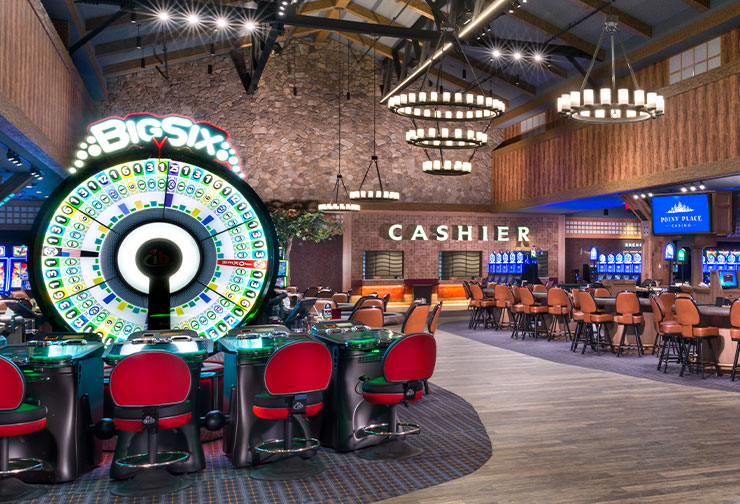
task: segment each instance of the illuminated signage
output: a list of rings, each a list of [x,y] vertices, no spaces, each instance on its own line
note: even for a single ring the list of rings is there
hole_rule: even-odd
[[[680,262],[684,262],[685,260],[685,256],[686,252],[684,248],[682,248],[678,250],[677,257],[677,261]]]
[[[27,246],[23,245],[19,246],[13,246],[13,257],[20,257],[25,258],[27,255]]]
[[[667,243],[664,249],[664,259],[668,261],[673,261],[675,258],[675,245],[672,243]]]
[[[495,241],[504,242],[515,238],[510,233],[510,226],[493,226],[489,233],[489,226],[455,225],[437,225],[427,229],[423,225],[405,226],[398,224],[394,224],[387,227],[386,238],[395,241],[407,240],[414,241],[474,241],[474,234],[478,241]],[[516,229],[516,242],[529,242],[529,227],[519,225]]]
[[[599,257],[598,251],[597,247],[593,246],[590,249],[589,256],[589,260],[592,261],[597,261]]]
[[[109,117],[92,124],[88,128],[89,135],[79,146],[73,168],[69,169],[73,174],[78,168],[83,168],[88,160],[104,155],[122,151],[133,145],[154,145],[160,153],[164,146],[179,149],[186,148],[207,158],[212,159],[227,166],[240,177],[244,178],[237,151],[228,140],[229,136],[227,132],[207,122],[198,122],[188,117],[177,115],[158,116],[146,113],[136,113],[122,117]]]
[[[711,232],[710,203],[710,195],[705,193],[699,194],[687,194],[656,196],[652,197],[652,217],[654,234],[686,234],[707,233]]]

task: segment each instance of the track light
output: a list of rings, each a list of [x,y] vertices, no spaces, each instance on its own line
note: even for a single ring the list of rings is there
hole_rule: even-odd
[[[688,191],[689,190],[685,187],[681,187],[681,192],[685,192],[684,193]]]
[[[30,171],[29,169],[29,174],[34,178],[37,180],[41,180],[43,179],[43,175],[41,171],[36,167],[32,165]]]
[[[637,200],[638,198],[639,200],[639,195],[635,194],[633,195],[633,199]]]
[[[699,187],[700,190],[705,190],[706,188],[705,184],[702,182],[704,181],[700,182]]]
[[[19,155],[15,152],[10,149],[7,149],[7,158],[9,162],[16,166],[20,167],[23,163]]]
[[[651,192],[649,192],[648,194],[649,195],[647,196],[652,198],[653,197],[653,193]]]
[[[644,199],[646,198],[646,194],[645,193],[641,193],[640,196],[643,200]]]
[[[690,189],[692,192],[697,190],[697,187],[693,185],[689,187],[691,188]]]
[[[130,23],[132,24],[136,24],[137,20],[136,19],[136,12],[131,12],[130,15]]]

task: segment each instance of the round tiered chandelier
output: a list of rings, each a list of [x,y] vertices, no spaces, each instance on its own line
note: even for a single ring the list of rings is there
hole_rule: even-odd
[[[656,118],[664,114],[664,97],[654,92],[645,93],[639,86],[631,64],[623,45],[621,34],[619,30],[617,16],[609,15],[606,20],[598,43],[589,67],[584,77],[580,90],[563,94],[557,101],[558,112],[562,115],[581,122],[608,124],[613,123],[630,123],[643,121]],[[611,47],[611,86],[599,89],[598,96],[595,90],[585,88],[592,70],[606,33],[610,35]],[[615,35],[617,39],[630,72],[634,86],[633,90],[622,88],[616,88]]]

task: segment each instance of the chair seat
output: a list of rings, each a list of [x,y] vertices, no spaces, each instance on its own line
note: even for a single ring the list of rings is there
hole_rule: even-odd
[[[383,377],[379,377],[362,383],[362,391],[364,400],[373,404],[397,404],[404,400],[404,386],[403,382],[389,382]],[[418,390],[415,390],[415,397],[410,401],[415,401],[421,398],[423,386],[420,383]]]
[[[548,307],[548,313],[554,315],[563,315],[567,314],[569,310],[567,306],[557,305],[552,305]]]
[[[37,431],[45,427],[47,411],[46,406],[39,406],[28,403],[22,403],[17,409],[0,412],[0,437],[9,437],[26,435]]]
[[[740,341],[740,328],[731,328],[730,331],[730,335],[732,340],[735,341]]]
[[[572,314],[572,319],[576,321],[583,321],[585,318],[585,314],[581,311],[574,311]]]
[[[591,322],[596,323],[604,323],[613,322],[614,318],[611,314],[591,314],[590,316]]]
[[[283,420],[291,417],[294,395],[273,395],[265,393],[255,395],[253,411],[257,417],[270,420]],[[323,406],[322,399],[322,392],[312,392],[307,394],[305,411],[301,416],[305,417],[312,416],[320,412]]]
[[[531,305],[528,308],[528,312],[531,314],[544,314],[548,313],[548,309],[549,309],[547,306]]]
[[[661,333],[666,334],[682,334],[682,326],[674,321],[667,322],[662,322],[659,328]]]
[[[644,316],[640,315],[628,314],[623,315],[619,315],[613,318],[617,323],[625,325],[638,325],[644,323]]]
[[[718,327],[708,326],[706,327],[693,327],[693,336],[698,337],[710,337],[719,336]]]
[[[487,308],[496,306],[496,302],[493,300],[482,300],[478,302],[478,307]]]
[[[159,427],[163,429],[171,429],[179,427],[190,421],[192,414],[190,400],[185,402],[156,408],[158,412],[159,420]],[[125,431],[137,432],[144,430],[143,419],[144,408],[136,407],[126,407],[116,406],[114,409],[114,424],[116,428]]]

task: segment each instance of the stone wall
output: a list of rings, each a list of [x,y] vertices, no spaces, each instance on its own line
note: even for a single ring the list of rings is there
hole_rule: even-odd
[[[338,163],[338,94],[342,96],[342,169],[348,188],[357,188],[372,155],[372,56],[353,49],[349,85],[351,99],[347,101],[347,47],[333,40],[315,46],[312,39],[295,39],[280,54],[271,56],[256,94],[247,96],[231,60],[227,55],[170,65],[168,82],[152,69],[109,80],[109,101],[100,105],[100,117],[146,111],[160,114],[177,113],[212,122],[230,132],[232,142],[239,150],[249,183],[265,201],[313,201],[329,199]],[[377,105],[377,150],[385,188],[400,191],[402,201],[415,202],[490,204],[490,149],[500,142],[501,130],[489,129],[490,145],[476,154],[472,175],[460,177],[438,177],[422,174],[421,164],[425,157],[422,150],[405,144],[405,131],[412,127],[410,121],[391,114],[384,105]],[[207,63],[213,63],[213,75],[207,75]],[[342,69],[341,92],[338,79],[340,65]],[[381,78],[380,68],[377,64],[377,83]],[[297,96],[292,95],[295,82]]]
[[[519,214],[455,214],[451,215],[411,213],[398,214],[390,213],[362,213],[351,216],[352,262],[351,276],[353,283],[362,279],[363,250],[404,250],[404,279],[439,278],[439,251],[446,250],[478,251],[482,253],[482,275],[487,274],[488,255],[493,251],[527,249],[533,245],[544,251],[548,251],[548,274],[552,277],[558,276],[558,253],[559,233],[565,233],[561,228],[559,216],[527,216]],[[472,226],[471,240],[455,240],[455,230],[460,226]],[[529,228],[529,242],[517,243],[517,229],[521,225]],[[435,231],[438,225],[448,225],[449,238],[442,241],[436,240]],[[496,226],[509,226],[509,240],[497,241]],[[389,225],[400,224],[403,228],[393,234],[404,238],[397,241],[389,239]],[[422,226],[427,239],[411,239],[417,224]],[[487,226],[487,241],[481,240],[479,226]]]

